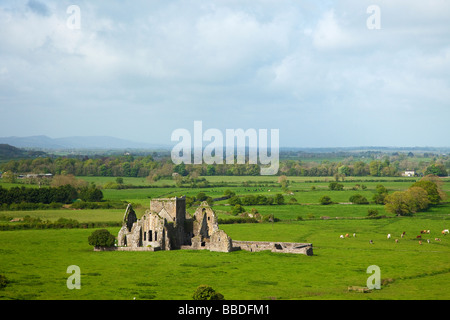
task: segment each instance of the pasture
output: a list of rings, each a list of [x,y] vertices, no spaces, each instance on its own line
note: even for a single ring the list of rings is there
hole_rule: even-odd
[[[319,205],[318,198],[327,193],[335,202],[347,202],[350,195],[360,193],[371,199],[378,181],[356,182],[346,178],[344,191],[329,191],[328,184],[331,178],[317,182],[293,178],[288,188],[300,204],[261,206],[249,206],[262,214],[273,214],[281,221],[273,223],[223,224],[219,226],[235,240],[313,242],[314,256],[262,252],[256,253],[242,251],[227,253],[182,250],[155,252],[94,252],[86,239],[95,229],[60,229],[0,231],[0,272],[11,282],[0,291],[0,299],[156,299],[160,300],[191,299],[195,288],[201,284],[208,284],[224,295],[226,300],[305,299],[404,299],[409,300],[450,299],[450,235],[442,235],[441,230],[449,228],[450,204],[444,204],[410,217],[399,217],[386,213],[383,206],[374,204],[364,205],[341,204]],[[141,204],[137,215],[142,214],[151,198],[160,196],[195,195],[200,191],[214,197],[222,195],[227,188],[239,194],[270,194],[283,191],[277,186],[242,187],[241,181],[272,179],[275,186],[277,177],[206,177],[217,179],[223,178],[236,183],[236,187],[204,188],[193,189],[170,187],[139,189],[103,190],[106,199],[123,200]],[[60,209],[56,210],[17,211],[0,212],[0,215],[16,217],[30,216],[52,221],[62,217],[74,219],[81,222],[120,221],[123,216],[123,209],[76,210]],[[382,287],[369,293],[348,292],[348,286],[365,286],[369,275],[365,272],[370,265],[378,265],[381,271]],[[69,290],[65,284],[69,275],[66,271],[69,265],[78,265],[81,270],[81,290]],[[231,218],[226,201],[218,201],[213,207],[220,218]],[[390,191],[406,189],[412,183],[389,181],[383,183]],[[384,218],[367,219],[368,208],[376,208]],[[350,189],[357,183],[365,184],[367,189],[355,191]],[[431,230],[430,234],[422,234],[422,245],[416,237],[421,230]],[[120,227],[109,227],[110,233],[117,234]],[[444,190],[449,194],[449,182],[445,181]],[[349,233],[350,237],[342,239],[338,236]],[[407,236],[399,237],[404,230]],[[393,238],[386,239],[389,232]],[[291,195],[285,194],[287,201]],[[131,183],[142,183],[136,180]]]

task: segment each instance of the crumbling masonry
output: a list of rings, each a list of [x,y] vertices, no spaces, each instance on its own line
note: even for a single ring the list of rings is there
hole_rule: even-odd
[[[124,215],[122,227],[119,232],[116,250],[123,251],[148,251],[185,249],[198,250],[205,249],[218,252],[230,252],[236,250],[258,251],[267,250],[274,252],[297,253],[312,255],[312,244],[306,243],[265,242],[253,241],[233,241],[223,230],[219,229],[216,215],[209,205],[205,201],[199,206],[192,217],[186,212],[186,204],[185,197],[176,198],[155,199],[151,200],[150,207],[140,219],[138,219],[131,205],[128,205]]]

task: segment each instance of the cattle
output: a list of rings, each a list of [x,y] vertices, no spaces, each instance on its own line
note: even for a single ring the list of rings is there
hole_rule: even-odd
[[[421,235],[417,235],[419,236],[416,236],[417,239],[421,239]]]
[[[397,239],[395,239],[395,243],[398,243],[399,240]]]
[[[435,241],[441,241],[441,239],[437,238],[435,238]]]
[[[427,243],[430,243],[430,241],[431,240],[427,239]]]
[[[421,230],[420,233],[423,234],[427,233],[427,230]]]
[[[373,240],[370,240],[369,243],[372,244],[373,244]]]
[[[388,234],[387,237],[387,239],[390,239],[391,238],[391,234]]]
[[[340,238],[343,239],[344,237],[344,235],[340,235]]]
[[[441,233],[444,235],[448,234],[449,232],[449,230],[448,229],[444,229]]]
[[[422,245],[422,241],[420,239],[419,244],[420,245]]]
[[[349,238],[349,234],[347,233],[345,236],[345,238]]]

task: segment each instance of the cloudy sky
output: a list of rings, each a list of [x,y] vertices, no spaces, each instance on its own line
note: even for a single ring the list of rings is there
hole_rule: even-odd
[[[362,0],[324,1],[311,0],[185,1],[121,1],[107,0],[85,1],[3,0],[0,4],[0,136],[46,135],[55,138],[70,136],[109,136],[150,143],[170,144],[171,133],[179,127],[193,131],[193,121],[202,120],[204,129],[280,129],[280,146],[303,147],[389,146],[450,146],[450,0]],[[380,24],[376,25],[376,11],[367,10],[372,5],[378,5]],[[72,4],[79,7],[79,18],[75,11],[67,10]]]

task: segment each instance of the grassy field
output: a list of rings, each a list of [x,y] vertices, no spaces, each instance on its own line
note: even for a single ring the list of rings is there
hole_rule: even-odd
[[[356,191],[370,199],[378,182],[366,178],[364,182],[344,181],[345,191],[328,191],[328,184],[332,179],[310,182],[304,178],[291,180],[290,189],[300,204],[293,205],[251,206],[263,214],[273,214],[281,221],[274,223],[232,224],[219,225],[235,240],[311,242],[314,248],[314,256],[261,252],[257,253],[245,252],[219,253],[204,251],[123,252],[94,252],[87,239],[94,229],[61,229],[0,231],[0,272],[11,281],[0,293],[0,299],[191,299],[195,288],[201,284],[207,284],[223,294],[227,300],[265,299],[450,299],[450,291],[445,289],[450,285],[450,235],[444,236],[439,233],[450,224],[450,204],[444,204],[412,217],[396,217],[385,212],[383,205],[365,205],[337,204],[325,206],[317,204],[320,196],[327,193],[335,202],[346,202],[355,191],[350,189],[357,183],[365,184],[368,189]],[[214,197],[223,195],[227,187],[199,189],[163,187],[139,189],[103,190],[106,199],[123,200],[143,204],[137,214],[143,213],[151,198],[181,195],[195,195],[200,191]],[[120,221],[124,213],[122,209],[75,210],[61,210],[13,211],[0,212],[4,216],[21,217],[28,215],[56,221],[60,217],[75,219],[81,222]],[[367,294],[347,291],[348,286],[365,286],[369,275],[365,272],[370,265],[378,265],[381,271],[382,288]],[[81,290],[68,290],[66,268],[71,265],[78,265],[81,270]],[[244,187],[240,185],[232,188],[238,195],[251,194],[273,194],[281,191],[280,187]],[[234,182],[253,180],[276,182],[276,177],[224,177],[206,177]],[[382,183],[391,191],[407,189],[413,182],[395,182],[391,178]],[[220,218],[230,218],[230,206],[218,201],[213,208]],[[374,208],[387,218],[367,219],[368,208]],[[415,236],[423,229],[431,230],[420,245]],[[128,183],[137,185],[143,179],[131,178]],[[444,183],[444,190],[449,193],[449,180]],[[340,239],[339,235],[350,233],[350,238]],[[119,227],[107,228],[116,235]],[[106,178],[88,178],[97,183]],[[406,238],[399,238],[402,231],[406,231]],[[388,233],[393,234],[391,239],[385,238]]]
[[[254,253],[246,252],[216,253],[204,251],[137,252],[93,252],[86,240],[92,230],[82,229],[58,230],[38,230],[1,232],[0,273],[5,274],[12,283],[0,291],[0,299],[191,299],[192,293],[198,285],[206,283],[222,293],[228,299],[450,299],[450,292],[444,289],[449,285],[450,261],[450,238],[421,245],[414,238],[418,226],[433,230],[430,238],[434,237],[441,228],[444,221],[419,218],[410,219],[397,218],[378,220],[337,220],[321,221],[317,220],[287,223],[223,225],[223,229],[234,239],[292,241],[311,241],[314,245],[314,256],[282,254],[266,252]],[[368,276],[366,270],[369,265],[377,265],[381,268],[382,288],[369,294],[347,292],[347,286],[364,286]],[[66,270],[69,265],[78,265],[81,270],[81,290],[68,290],[66,286],[67,275]],[[386,239],[386,232],[399,236],[400,230],[406,231],[409,236],[398,243]],[[356,238],[340,239],[339,234],[356,232]],[[118,228],[111,228],[110,232],[117,233]]]

